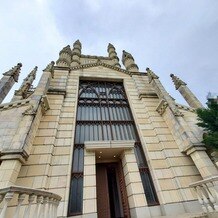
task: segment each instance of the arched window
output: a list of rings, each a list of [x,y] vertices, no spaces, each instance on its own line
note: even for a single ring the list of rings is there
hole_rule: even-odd
[[[70,195],[69,208],[69,215],[75,215],[82,214],[83,178],[84,141],[91,141],[114,140],[135,140],[135,152],[138,165],[148,205],[153,205],[158,204],[156,193],[154,187],[140,141],[125,92],[124,87],[122,83],[114,82],[92,81],[80,81],[76,125],[74,148]]]

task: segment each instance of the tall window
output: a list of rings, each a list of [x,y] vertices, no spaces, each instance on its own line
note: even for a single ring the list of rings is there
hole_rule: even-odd
[[[82,213],[83,170],[84,146],[85,141],[119,140],[135,140],[135,148],[134,146],[137,161],[148,205],[153,205],[158,204],[158,202],[147,164],[136,129],[124,88],[122,83],[114,82],[92,81],[80,81],[76,126],[74,151],[73,156],[73,161],[69,207],[69,215],[76,215]]]

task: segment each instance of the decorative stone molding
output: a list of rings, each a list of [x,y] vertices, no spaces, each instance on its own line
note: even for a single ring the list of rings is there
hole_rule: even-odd
[[[206,149],[203,143],[198,143],[200,144],[193,144],[184,149],[183,152],[187,154],[188,155],[189,155],[196,151],[205,151]]]
[[[108,60],[112,60],[111,59],[110,57],[99,56],[87,55],[85,55],[81,54],[81,58],[85,58],[96,59]]]
[[[134,148],[135,141],[133,140],[128,140],[124,141],[126,140],[118,141],[114,140],[112,141],[90,141],[84,142],[85,146],[86,149],[92,151],[100,149],[130,149]]]
[[[64,89],[53,88],[49,88],[47,93],[50,95],[64,95],[64,99],[66,96],[66,90]]]
[[[18,82],[18,79],[22,65],[22,63],[18,63],[17,65],[10,70],[2,74],[5,76],[12,76],[15,82]]]
[[[22,114],[23,116],[28,115],[36,115],[36,111],[33,105],[31,103],[30,105]]]
[[[188,106],[183,105],[176,103],[176,106],[180,109],[186,110],[187,111],[194,112],[197,110],[193,108]]]
[[[168,106],[168,103],[163,99],[162,98],[158,105],[156,109],[156,110],[161,116],[163,114]]]
[[[103,66],[107,68],[112,69],[117,71],[122,72],[126,74],[131,75],[131,72],[130,72],[126,70],[124,70],[114,66],[101,62],[97,62],[99,63],[93,63],[81,65],[79,66],[71,67],[71,70],[77,70],[87,68],[101,66]]]
[[[30,99],[26,100],[25,98],[25,100],[21,100],[7,103],[3,104],[0,105],[0,111],[6,110],[14,108],[18,108],[19,107],[28,105],[30,103]]]
[[[6,160],[18,160],[23,164],[25,163],[29,156],[25,150],[23,149],[11,149],[7,150],[2,150],[0,154],[0,159],[1,161]]]
[[[143,98],[158,98],[158,95],[154,92],[142,92],[144,93],[139,93],[139,95],[138,95],[140,100]]]

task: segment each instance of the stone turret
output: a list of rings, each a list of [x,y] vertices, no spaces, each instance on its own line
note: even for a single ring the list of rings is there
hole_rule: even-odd
[[[177,91],[178,89],[179,91],[189,105],[191,107],[195,108],[199,108],[203,107],[203,106],[199,100],[197,98],[187,86],[187,84],[179,78],[173,74],[170,75]]]
[[[138,72],[138,67],[135,63],[133,56],[129,53],[124,50],[123,49],[122,62],[124,66],[125,66],[126,70],[133,72]]]
[[[70,47],[69,45],[65,47],[60,51],[59,56],[59,58],[56,63],[58,67],[59,66],[64,67],[69,67],[71,62],[72,52]]]
[[[17,65],[10,70],[4,73],[3,76],[0,81],[0,103],[2,102],[7,95],[10,90],[16,81],[17,83],[18,81],[18,80],[20,72],[22,65],[23,64],[19,63]]]
[[[119,68],[121,68],[121,65],[119,63],[119,59],[116,52],[115,48],[110,42],[107,49],[110,59],[111,58],[113,60],[114,64],[113,65]]]
[[[80,61],[81,51],[82,46],[79,40],[78,40],[74,42],[72,52],[72,58],[71,67],[78,66],[80,65]]]
[[[18,89],[20,90],[15,91],[15,98],[14,96],[13,100],[18,100],[27,98],[28,92],[30,89],[34,80],[35,80],[36,74],[38,68],[36,65],[35,67],[28,75],[23,81],[23,82],[20,88]]]

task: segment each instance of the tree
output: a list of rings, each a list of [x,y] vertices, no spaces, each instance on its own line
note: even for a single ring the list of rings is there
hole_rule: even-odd
[[[197,109],[197,113],[199,122],[196,124],[201,127],[205,130],[205,132],[203,136],[203,143],[207,146],[214,149],[218,150],[218,103],[215,101],[211,101],[207,103],[208,108],[204,109],[204,108]]]

